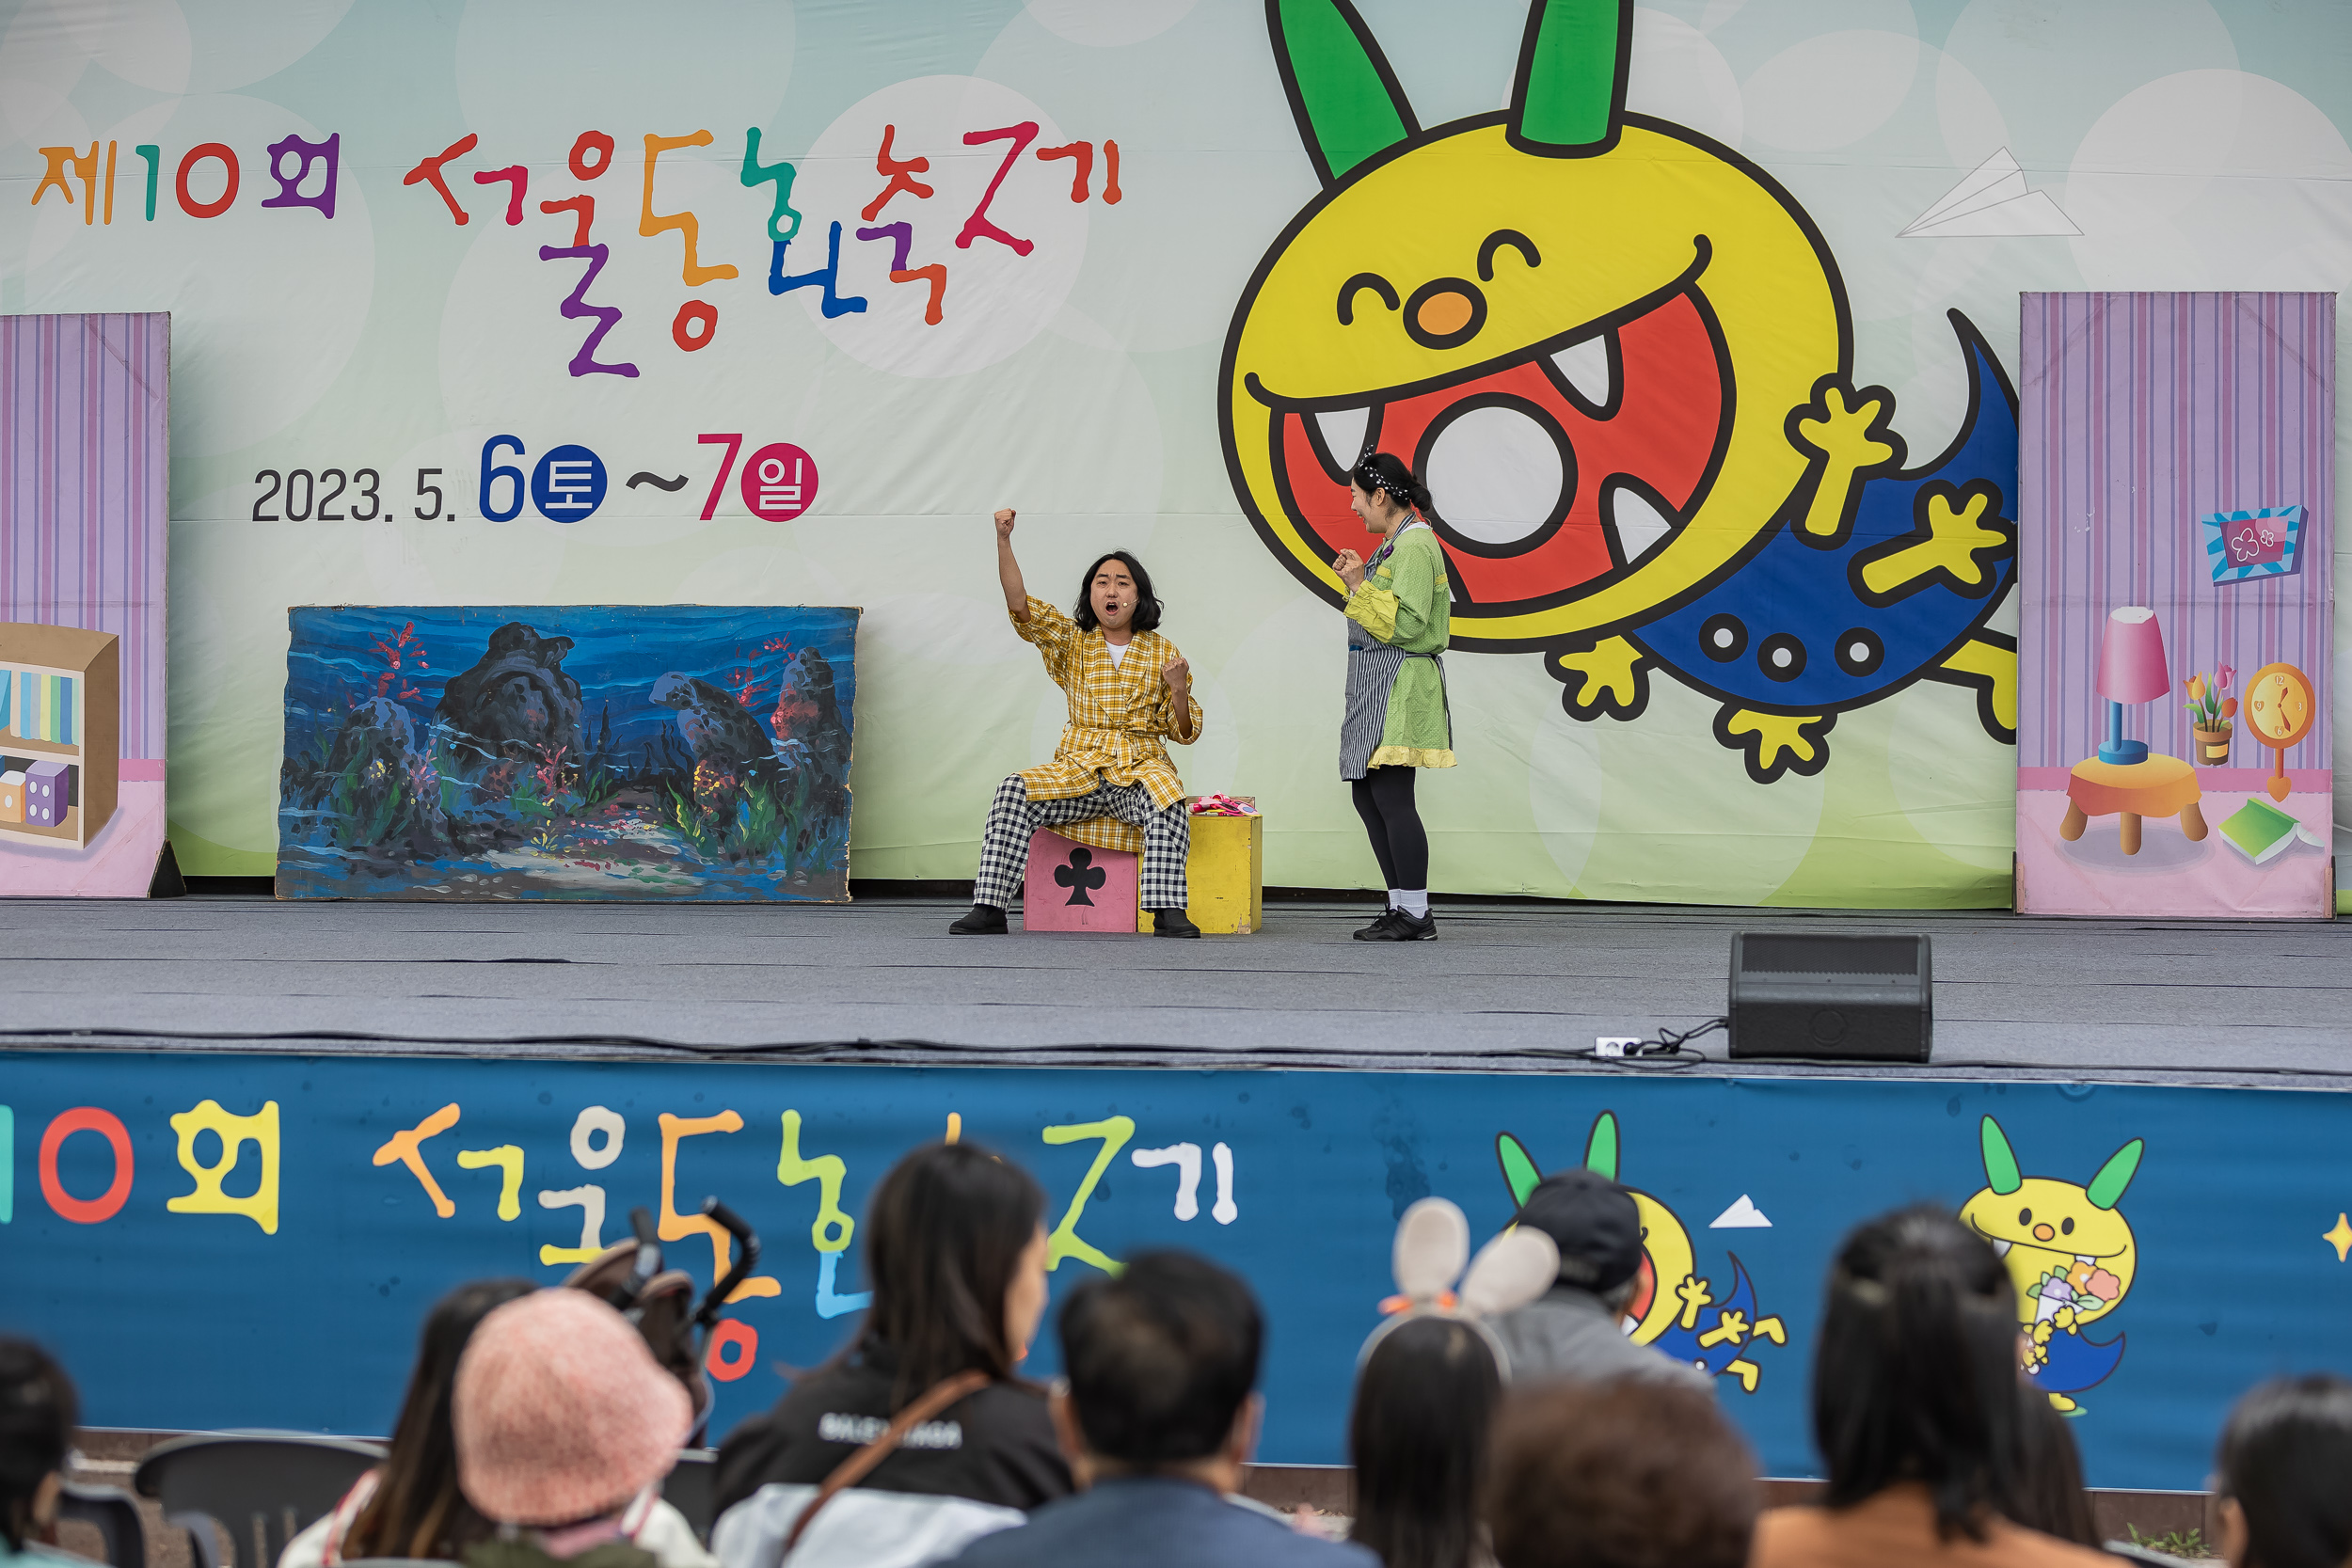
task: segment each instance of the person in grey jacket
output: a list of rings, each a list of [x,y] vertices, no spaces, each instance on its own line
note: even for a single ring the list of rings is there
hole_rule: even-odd
[[[1550,1235],[1559,1249],[1559,1274],[1553,1287],[1535,1301],[1492,1320],[1491,1326],[1508,1350],[1514,1383],[1563,1380],[1589,1383],[1631,1378],[1712,1392],[1712,1380],[1706,1372],[1628,1339],[1622,1320],[1643,1259],[1642,1235],[1636,1201],[1625,1188],[1595,1172],[1580,1166],[1547,1178],[1531,1192],[1515,1220]]]

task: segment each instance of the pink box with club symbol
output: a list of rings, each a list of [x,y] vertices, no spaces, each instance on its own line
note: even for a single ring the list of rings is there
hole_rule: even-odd
[[[1024,932],[1114,932],[1135,935],[1138,928],[1139,857],[1132,853],[1083,846],[1049,830],[1038,830],[1029,847],[1022,920]]]

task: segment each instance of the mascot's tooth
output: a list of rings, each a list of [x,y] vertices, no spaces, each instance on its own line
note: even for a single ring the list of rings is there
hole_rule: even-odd
[[[1553,354],[1550,357],[1562,374],[1584,400],[1594,405],[1606,407],[1614,390],[1612,381],[1612,361],[1607,335],[1599,335],[1581,341]]]
[[[1998,1256],[2006,1257],[2012,1244],[2010,1241],[1996,1238],[1987,1238]]]
[[[1334,410],[1318,410],[1312,416],[1318,425],[1327,451],[1337,466],[1343,469],[1350,468],[1362,454],[1371,410],[1369,404],[1353,408]]]
[[[1622,560],[1629,563],[1640,560],[1668,537],[1676,524],[1643,494],[1629,484],[1618,483],[1604,486],[1600,506],[1602,520],[1616,541]]]

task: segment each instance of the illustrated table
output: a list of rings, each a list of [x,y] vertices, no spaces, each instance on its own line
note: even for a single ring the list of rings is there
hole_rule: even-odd
[[[2058,833],[2069,842],[2080,839],[2091,817],[2119,814],[2121,847],[2126,855],[2137,855],[2142,845],[2141,824],[2144,817],[2177,815],[2185,836],[2191,842],[2202,841],[2209,832],[2199,806],[2201,792],[2193,768],[2183,759],[2153,753],[2140,762],[2127,765],[2110,764],[2092,757],[2072,768],[2067,788],[2069,806]]]

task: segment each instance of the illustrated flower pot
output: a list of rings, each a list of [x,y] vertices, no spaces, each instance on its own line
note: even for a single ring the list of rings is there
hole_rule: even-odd
[[[2229,760],[2233,730],[2229,728],[2214,729],[2196,727],[2193,731],[2197,762],[2201,766],[2226,766]]]

